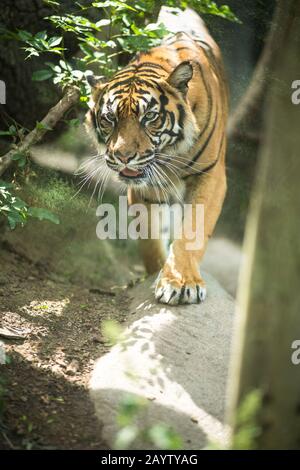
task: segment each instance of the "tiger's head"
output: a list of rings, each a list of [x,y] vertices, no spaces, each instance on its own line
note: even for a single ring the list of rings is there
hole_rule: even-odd
[[[131,64],[116,74],[109,82],[102,84],[92,75],[88,76],[88,81],[93,91],[91,109],[88,116],[88,120],[94,130],[99,146],[109,168],[117,173],[119,180],[128,184],[138,185],[143,184],[151,184],[151,175],[155,178],[155,169],[161,160],[167,161],[169,153],[174,149],[178,152],[182,149],[188,149],[193,145],[198,129],[195,118],[186,99],[188,84],[193,75],[193,65],[189,62],[181,62],[170,74],[158,64],[144,62],[137,65]]]

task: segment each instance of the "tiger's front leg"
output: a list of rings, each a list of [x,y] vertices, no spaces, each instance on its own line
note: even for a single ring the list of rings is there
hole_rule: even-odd
[[[225,196],[226,188],[226,181],[224,165],[218,164],[210,174],[200,176],[191,176],[187,183],[186,198],[185,203],[192,205],[193,209],[189,215],[190,219],[188,222],[195,232],[195,228],[196,221],[195,212],[196,204],[203,204],[204,214],[204,239],[201,248],[194,250],[188,249],[192,240],[188,239],[184,236],[180,239],[174,241],[171,246],[169,255],[158,277],[156,285],[155,294],[156,299],[162,303],[174,305],[181,303],[187,304],[198,303],[202,302],[206,296],[206,290],[205,283],[201,276],[199,269],[200,262],[204,254],[207,242],[212,233],[219,216]]]

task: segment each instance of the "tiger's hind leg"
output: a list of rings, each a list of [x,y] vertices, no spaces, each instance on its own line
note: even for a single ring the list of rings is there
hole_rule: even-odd
[[[152,204],[145,201],[131,189],[128,193],[128,199],[129,205],[136,204],[142,204],[146,207],[147,218],[144,222],[148,228],[148,237],[144,239],[139,239],[139,248],[145,268],[148,274],[154,274],[159,272],[162,268],[164,264],[166,259],[167,249],[167,243],[165,243],[160,233],[159,227],[155,230],[153,230],[153,226],[154,220],[151,216],[151,208]],[[155,238],[151,238],[151,233],[157,232],[158,236]]]
[[[161,240],[154,240],[148,239],[146,240],[139,240],[139,247],[140,251],[143,261],[145,267],[148,274],[154,274],[160,271],[164,264],[166,257],[163,244],[162,244]]]

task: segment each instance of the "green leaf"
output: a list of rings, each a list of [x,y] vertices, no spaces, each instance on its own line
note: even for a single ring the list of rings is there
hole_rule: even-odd
[[[16,127],[13,125],[12,124],[9,128],[9,131],[11,135],[16,135],[17,131]]]
[[[34,37],[35,39],[40,40],[46,40],[47,38],[47,31],[41,31],[37,33]]]
[[[101,20],[97,22],[96,21],[96,25],[98,28],[102,28],[101,27],[109,25],[112,22],[108,19],[103,19]]]
[[[8,219],[9,226],[11,229],[11,230],[15,229],[16,225],[16,223],[17,223],[15,218],[11,215],[8,215],[7,219]]]
[[[12,160],[16,160],[15,161],[26,158],[26,156],[23,152],[19,152],[19,151],[17,152],[13,155]]]
[[[30,207],[28,210],[28,215],[29,215],[40,220],[46,220],[50,221],[55,224],[59,224],[61,222],[60,221],[57,215],[54,214],[46,209],[42,208]]]
[[[58,37],[53,37],[49,39],[48,44],[51,48],[57,46],[62,42],[63,38],[62,36]]]
[[[22,152],[17,152],[13,155],[12,160],[13,160],[18,162],[18,167],[20,168],[24,168],[26,164],[27,161],[26,154]]]
[[[60,60],[59,63],[62,69],[67,70],[68,70],[68,65],[64,60]]]
[[[32,80],[35,81],[44,81],[52,77],[53,75],[53,74],[52,70],[46,69],[42,69],[44,70],[39,70],[33,73],[32,76]]]
[[[25,51],[29,54],[26,56],[26,60],[32,57],[32,56],[36,56],[39,57],[39,52],[35,49],[31,47],[27,48],[25,48]]]
[[[19,159],[18,163],[18,167],[20,168],[24,168],[26,164],[26,158],[22,158],[24,159]]]
[[[52,131],[53,129],[49,126],[41,122],[37,121],[36,124],[36,128],[39,130],[45,130]]]
[[[0,190],[3,189],[11,189],[13,187],[12,183],[7,182],[2,180],[0,180]]]
[[[0,131],[0,136],[11,135],[11,132],[9,131]]]
[[[73,77],[79,80],[83,80],[82,79],[84,75],[84,72],[83,72],[80,70],[72,70],[72,73],[71,73]]]
[[[32,34],[27,31],[23,30],[19,30],[17,34],[20,40],[25,41],[25,42],[33,38]]]

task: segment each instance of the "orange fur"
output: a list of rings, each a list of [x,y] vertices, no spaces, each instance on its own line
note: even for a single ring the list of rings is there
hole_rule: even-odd
[[[103,119],[102,130],[108,154],[113,157],[119,155],[123,162],[135,155],[143,156],[151,153],[156,144],[152,142],[156,133],[164,124],[166,144],[158,157],[169,162],[169,168],[166,162],[163,170],[173,185],[170,195],[172,201],[181,196],[187,204],[204,204],[205,216],[205,245],[201,250],[186,251],[186,239],[176,240],[172,243],[170,253],[165,261],[160,240],[142,240],[141,251],[148,272],[152,273],[162,268],[156,286],[156,297],[159,301],[172,304],[201,302],[205,296],[205,284],[199,272],[199,264],[204,253],[207,241],[212,234],[221,210],[226,190],[225,160],[226,144],[225,132],[228,112],[226,83],[219,48],[204,28],[201,38],[194,38],[185,33],[178,33],[159,46],[146,53],[141,53],[106,84],[99,84],[94,91],[94,102],[91,113],[94,113],[94,125],[103,108],[111,103],[115,106],[114,112],[118,114],[118,120],[113,127]],[[165,197],[164,190],[160,187],[147,186],[142,192],[134,184],[129,186],[128,195],[131,203],[145,200],[149,203],[159,201]],[[148,125],[146,132],[140,119],[143,93],[161,105],[159,117]],[[178,137],[175,143],[170,141],[172,132]],[[191,214],[191,224],[195,225],[194,214]],[[168,159],[162,155],[168,155]]]

